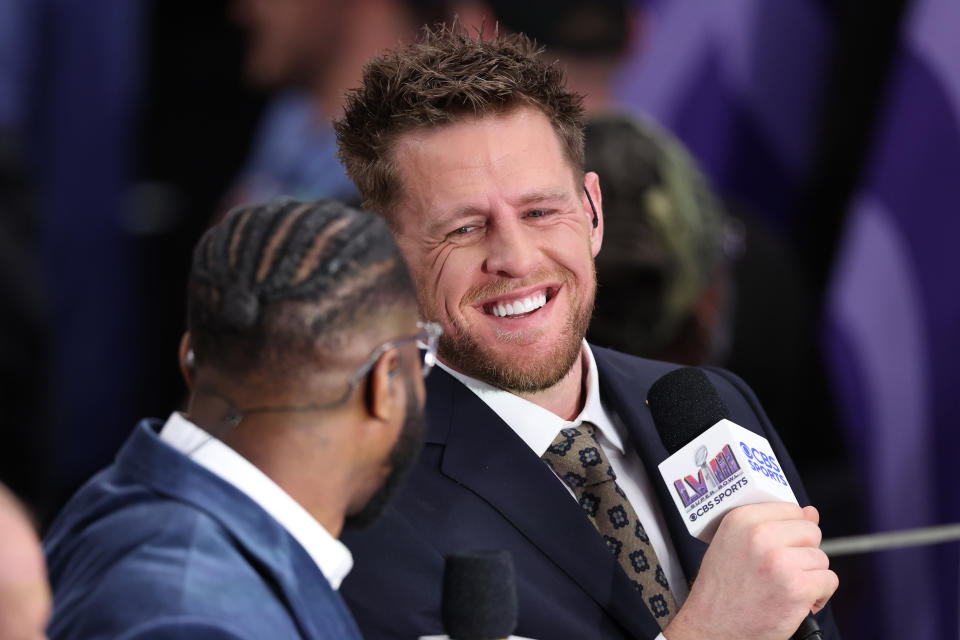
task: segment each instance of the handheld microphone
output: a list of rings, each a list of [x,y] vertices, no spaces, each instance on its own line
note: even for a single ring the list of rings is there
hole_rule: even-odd
[[[665,375],[652,385],[647,400],[656,427],[665,447],[671,455],[658,467],[678,510],[683,516],[690,534],[706,542],[710,541],[724,515],[737,506],[766,502],[798,503],[766,438],[730,422],[728,409],[716,390],[701,370],[690,367],[677,369]]]
[[[691,535],[709,544],[724,515],[736,507],[764,502],[797,502],[779,462],[765,438],[730,421],[726,404],[702,370],[686,366],[669,372],[652,385],[646,399],[659,435],[670,455],[658,468]],[[809,613],[791,640],[821,639],[819,625]]]
[[[512,634],[517,624],[518,606],[512,559],[507,550],[493,551],[475,551],[448,555],[445,559],[441,613],[444,630],[453,640],[494,640],[506,638]]]

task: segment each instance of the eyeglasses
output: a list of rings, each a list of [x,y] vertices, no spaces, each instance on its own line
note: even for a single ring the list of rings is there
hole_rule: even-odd
[[[422,375],[425,379],[436,362],[439,338],[442,333],[442,328],[439,324],[431,322],[418,322],[417,327],[422,330],[416,334],[392,339],[377,346],[361,365],[352,374],[345,392],[338,400],[323,404],[310,403],[305,405],[289,406],[264,406],[242,409],[236,408],[232,401],[221,394],[212,390],[199,389],[226,399],[231,408],[224,420],[232,426],[237,426],[244,417],[250,414],[272,412],[304,412],[330,409],[344,404],[386,351],[415,340],[420,353],[420,365]]]
[[[443,332],[442,325],[432,322],[418,322],[418,327],[422,329],[422,338],[417,338],[417,344],[421,357],[421,371],[423,378],[427,377],[437,361],[439,339]]]
[[[387,351],[409,342],[416,341],[420,354],[422,375],[425,379],[436,362],[439,338],[442,333],[442,328],[438,323],[418,321],[417,326],[422,330],[417,334],[396,338],[383,343],[373,350],[366,360],[358,367],[350,378],[348,386],[341,398],[335,402],[319,406],[314,406],[314,409],[331,408],[345,403],[359,384],[369,373],[383,354]]]
[[[354,391],[359,384],[369,373],[383,354],[387,351],[409,342],[416,341],[420,356],[422,377],[426,378],[436,362],[439,338],[442,333],[442,328],[438,323],[418,321],[417,326],[421,331],[417,334],[396,338],[383,343],[373,350],[366,360],[357,368],[351,377],[347,388],[343,396],[335,402],[315,408],[331,408],[344,403]]]
[[[355,372],[351,378],[351,382],[345,397],[349,396],[355,387],[370,371],[385,351],[415,340],[420,353],[422,377],[426,378],[436,362],[439,338],[442,333],[442,328],[438,323],[420,321],[416,324],[421,330],[418,334],[397,338],[383,343],[375,349],[361,366]]]

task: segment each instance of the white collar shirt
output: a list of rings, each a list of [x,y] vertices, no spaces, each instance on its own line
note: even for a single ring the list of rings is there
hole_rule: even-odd
[[[597,366],[588,342],[583,340],[582,353],[587,365],[586,398],[583,409],[574,420],[568,421],[526,399],[456,371],[441,362],[436,364],[461,382],[493,410],[539,457],[544,454],[561,429],[576,426],[585,421],[596,425],[601,446],[617,477],[617,483],[626,495],[641,521],[667,577],[678,606],[684,602],[689,589],[674,547],[667,533],[666,524],[640,457],[627,443],[628,435],[616,415],[606,410],[602,404]],[[570,494],[575,497],[572,491],[564,484]]]
[[[304,549],[316,564],[334,590],[338,590],[341,583],[353,566],[352,554],[344,544],[334,537],[293,498],[258,468],[234,450],[185,418],[181,413],[173,412],[159,434],[160,439],[215,475],[232,485],[250,498],[279,523]]]

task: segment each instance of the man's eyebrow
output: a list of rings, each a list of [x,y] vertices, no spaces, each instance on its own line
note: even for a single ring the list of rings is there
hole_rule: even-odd
[[[521,205],[526,205],[541,202],[555,200],[566,200],[570,197],[568,191],[562,190],[534,192],[522,196],[517,202]]]

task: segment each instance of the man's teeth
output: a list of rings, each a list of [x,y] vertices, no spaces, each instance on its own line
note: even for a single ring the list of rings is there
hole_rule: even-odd
[[[518,315],[528,313],[544,306],[547,302],[545,293],[541,293],[521,300],[510,303],[494,305],[491,311],[492,315],[499,317]]]

